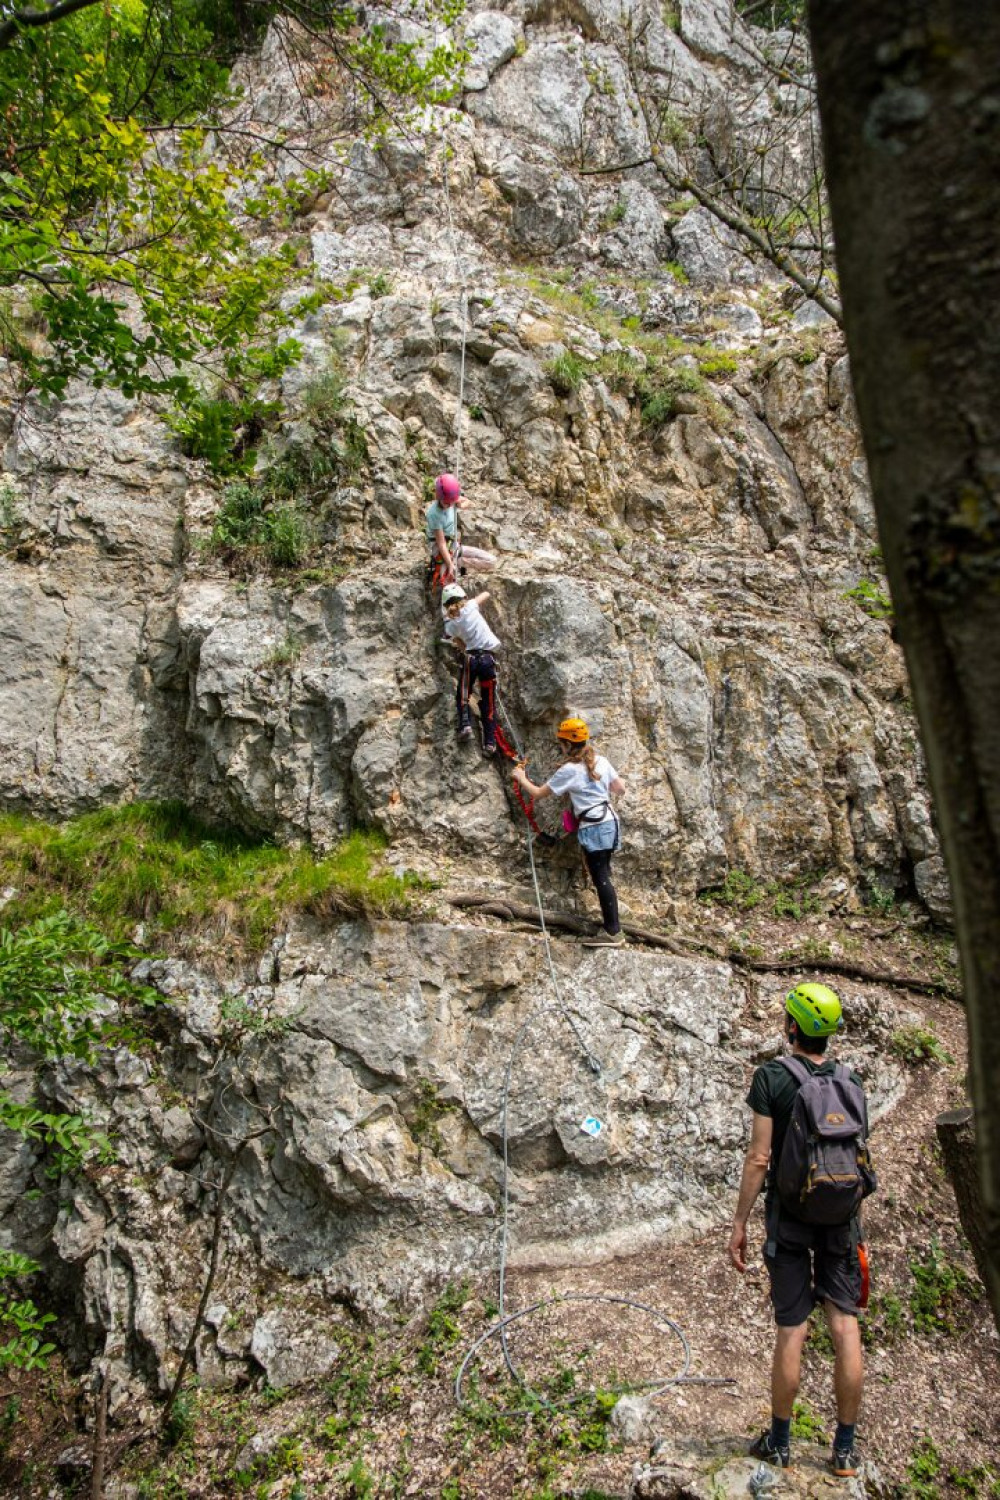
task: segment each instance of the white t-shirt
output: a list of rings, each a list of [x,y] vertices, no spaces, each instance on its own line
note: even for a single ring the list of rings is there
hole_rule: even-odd
[[[579,818],[590,811],[605,807],[604,816],[587,825],[594,826],[611,818],[610,784],[618,778],[618,772],[604,756],[597,755],[594,766],[599,778],[592,780],[583,761],[562,765],[548,780],[547,784],[554,797],[569,793],[573,812]]]
[[[444,629],[447,637],[460,639],[464,644],[467,651],[493,651],[499,648],[501,643],[493,633],[482,615],[479,606],[472,600],[467,600],[457,617],[453,619],[445,616]]]

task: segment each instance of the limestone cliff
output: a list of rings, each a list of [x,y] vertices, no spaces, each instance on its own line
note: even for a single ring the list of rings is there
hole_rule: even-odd
[[[918,894],[938,916],[948,907],[899,650],[857,586],[880,578],[875,528],[839,332],[698,207],[674,201],[651,168],[593,176],[574,157],[586,135],[604,168],[641,157],[649,146],[606,38],[620,19],[598,0],[540,6],[515,0],[505,9],[472,8],[462,24],[471,56],[462,103],[377,148],[359,139],[337,185],[302,218],[322,305],[299,320],[304,359],[270,392],[282,415],[260,467],[316,443],[315,385],[335,373],[365,456],[309,496],[313,551],[308,569],[242,571],[208,545],[225,486],[188,457],[151,405],[78,386],[57,407],[13,406],[3,414],[4,549],[0,564],[0,803],[54,817],[129,799],[181,799],[204,816],[324,849],[359,823],[384,830],[394,860],[457,887],[510,891],[528,880],[521,816],[495,766],[454,741],[452,679],[424,589],[425,480],[455,463],[459,392],[469,540],[499,554],[489,610],[503,641],[501,697],[539,777],[551,768],[551,729],[570,708],[583,714],[629,784],[620,888],[634,912],[662,919],[736,868],[768,882],[822,875],[825,901],[851,912],[868,892]],[[549,995],[540,940],[449,921],[443,904],[420,924],[297,924],[244,981],[152,958],[142,972],[176,1003],[154,1067],[124,1047],[96,1069],[62,1066],[45,1085],[64,1107],[88,1107],[114,1131],[121,1169],[71,1190],[56,1212],[23,1200],[39,1162],[22,1144],[5,1165],[0,1223],[9,1241],[37,1253],[52,1241],[63,1287],[80,1314],[74,1353],[114,1352],[119,1403],[137,1372],[164,1383],[190,1327],[213,1201],[201,1178],[220,1149],[197,1122],[225,1119],[236,1142],[266,1119],[271,1133],[246,1147],[234,1177],[227,1297],[246,1297],[267,1267],[284,1277],[285,1322],[267,1310],[236,1339],[219,1311],[199,1340],[198,1373],[223,1384],[250,1362],[282,1386],[335,1361],[309,1297],[341,1297],[368,1308],[492,1256],[498,1199],[500,1091],[513,1037],[534,1005],[540,1013],[516,1080],[511,1125],[516,1257],[526,1263],[621,1252],[712,1227],[729,1209],[740,1158],[742,1066],[768,1044],[745,1020],[746,988],[725,964],[642,952],[587,957],[559,943],[557,965],[603,1073],[594,1080]],[[654,5],[648,19],[677,103],[759,92],[762,108],[776,107],[723,0],[683,0],[676,30]],[[307,141],[322,127],[322,94],[304,94],[271,44],[241,65],[249,110]],[[901,1096],[902,1069],[877,1058],[892,1006],[858,1013],[856,1055],[881,1113]],[[540,861],[544,898],[563,907],[585,901],[571,851]],[[227,1050],[219,1006],[233,996],[268,1023]],[[650,421],[636,380],[655,358],[671,401]],[[280,1354],[307,1323],[319,1342],[299,1369]],[[579,1130],[590,1113],[607,1125],[597,1142]]]

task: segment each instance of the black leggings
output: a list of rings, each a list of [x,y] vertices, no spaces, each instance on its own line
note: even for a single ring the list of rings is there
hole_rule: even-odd
[[[583,851],[588,870],[596,888],[601,907],[603,924],[608,934],[615,935],[620,931],[620,923],[616,891],[612,883],[610,874],[613,849],[593,851],[585,849]]]
[[[469,702],[472,685],[479,681],[479,706],[483,733],[484,745],[496,745],[495,707],[496,665],[491,651],[469,651],[465,656],[457,685],[456,700],[459,730],[471,723]]]

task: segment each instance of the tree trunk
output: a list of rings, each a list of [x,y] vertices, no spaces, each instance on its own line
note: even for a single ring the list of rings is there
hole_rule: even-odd
[[[976,1115],[987,1283],[995,1313],[1000,1316],[1000,691],[1000,257],[1000,7],[961,0],[810,0],[810,21],[845,323],[857,403],[898,629],[908,665],[953,897],[968,1016],[972,1089]]]
[[[976,1160],[974,1113],[970,1108],[944,1112],[936,1118],[935,1127],[941,1147],[945,1169],[955,1193],[962,1228],[969,1241],[981,1280],[986,1286],[988,1277],[988,1260],[983,1206]],[[1000,1333],[1000,1316],[995,1315],[995,1320]]]

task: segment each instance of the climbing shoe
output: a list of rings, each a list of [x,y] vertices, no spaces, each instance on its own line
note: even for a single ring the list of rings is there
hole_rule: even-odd
[[[627,941],[625,933],[621,930],[613,935],[603,931],[594,936],[583,940],[583,946],[598,948],[609,947],[620,947],[625,945]]]
[[[847,1449],[839,1449],[834,1445],[831,1460],[831,1466],[834,1474],[838,1477],[852,1477],[856,1475],[862,1464],[862,1458],[852,1443]]]
[[[460,727],[458,731],[458,737],[460,741],[469,741],[473,736],[473,730],[471,724],[467,724]]]
[[[775,1445],[770,1430],[765,1430],[751,1446],[748,1451],[748,1455],[768,1463],[785,1468],[790,1467],[790,1447]]]

